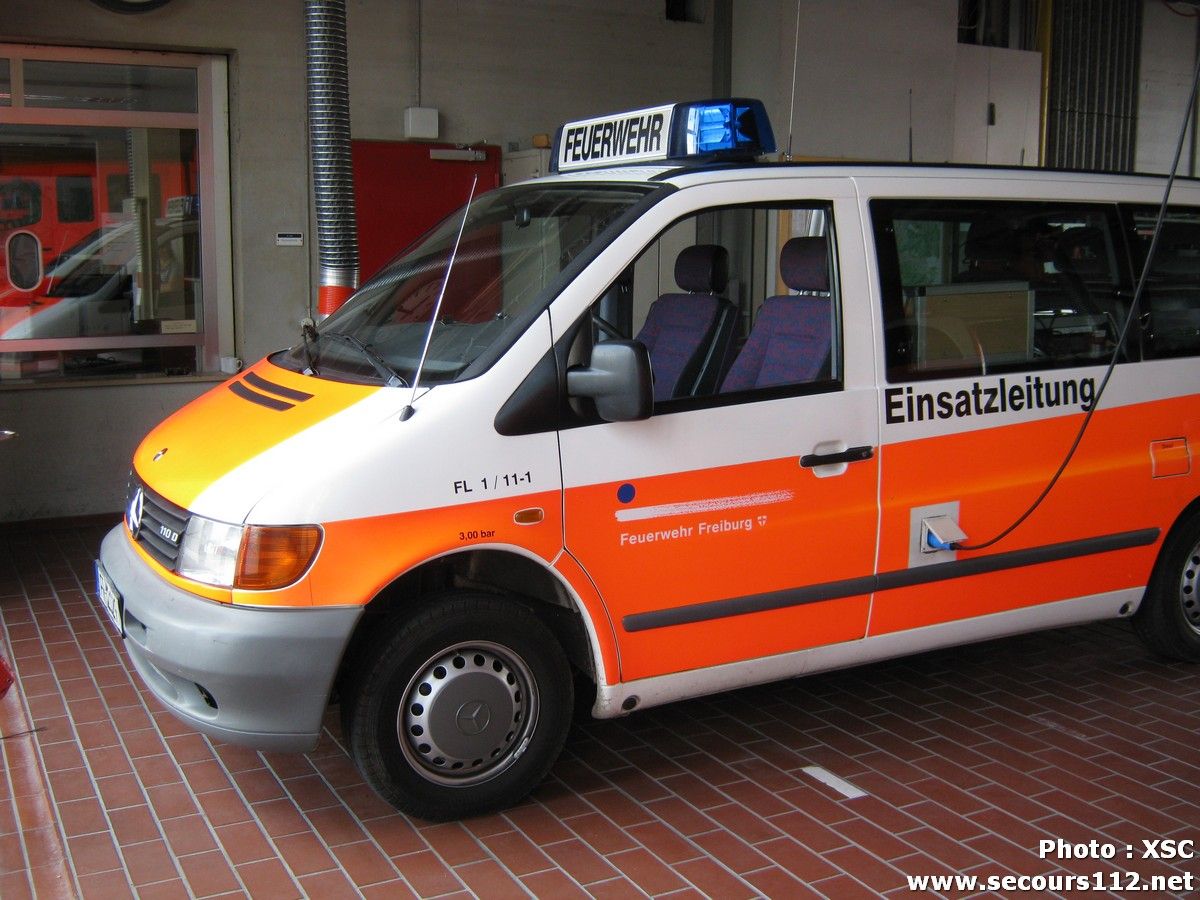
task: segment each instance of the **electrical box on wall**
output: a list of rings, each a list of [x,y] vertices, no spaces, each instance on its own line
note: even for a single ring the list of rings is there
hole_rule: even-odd
[[[502,162],[502,183],[506,185],[550,174],[550,150],[537,148],[528,150],[505,153]]]
[[[418,107],[407,107],[404,113],[404,135],[406,139],[423,139],[436,140],[439,135],[439,114],[437,108]]]

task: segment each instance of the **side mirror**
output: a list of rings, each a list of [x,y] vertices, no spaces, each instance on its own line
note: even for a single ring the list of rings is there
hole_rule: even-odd
[[[652,378],[648,353],[641,341],[603,341],[593,346],[590,366],[573,368],[567,371],[567,389],[572,396],[591,398],[595,402],[598,415],[607,422],[630,421],[648,418],[653,409]]]

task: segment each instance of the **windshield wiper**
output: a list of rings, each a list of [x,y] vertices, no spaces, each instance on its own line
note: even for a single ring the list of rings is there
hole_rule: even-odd
[[[319,338],[329,337],[338,340],[356,349],[373,367],[388,387],[408,387],[407,383],[399,373],[393,368],[375,351],[359,339],[349,334],[342,332],[325,330],[315,332]]]
[[[305,317],[301,323],[301,332],[303,347],[307,365],[307,369],[305,373],[320,377],[313,348],[313,344],[319,339],[319,334],[316,329],[314,319]]]

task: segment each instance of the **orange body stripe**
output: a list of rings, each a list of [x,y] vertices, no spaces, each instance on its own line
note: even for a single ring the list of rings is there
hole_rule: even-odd
[[[1070,416],[896,444],[883,448],[884,502],[879,570],[884,572],[908,567],[909,508],[953,500],[961,501],[960,523],[970,542],[990,539],[1017,518],[1045,487],[1077,432],[1081,416]],[[1169,528],[1185,505],[1200,493],[1195,475],[1152,478],[1151,441],[1186,432],[1195,442],[1200,426],[1194,399],[1184,398],[1098,411],[1074,459],[1040,508],[1008,538],[979,553],[960,552],[960,559],[1058,543],[1148,527]],[[880,592],[872,610],[870,634],[883,634],[1079,596],[1146,585],[1158,550],[1158,544],[985,575]]]
[[[561,504],[557,490],[472,503],[376,517],[325,523],[323,546],[308,578],[314,606],[365,604],[397,577],[428,560],[477,545],[519,546],[549,564],[561,549]],[[235,594],[236,602],[253,602],[262,605],[290,602],[283,592],[252,592]],[[544,519],[536,525],[516,525],[513,518],[516,511],[537,506],[544,510]]]
[[[622,681],[697,668],[861,637],[865,631],[868,603],[866,595],[770,612],[631,633],[620,624],[625,615],[791,588],[801,584],[869,575],[874,561],[877,465],[873,460],[854,464],[841,476],[821,479],[799,465],[798,456],[768,461],[630,480],[637,497],[627,505],[618,498],[621,482],[587,486],[567,491],[567,546],[594,579],[607,604],[619,638]],[[746,498],[744,506],[620,521],[616,513],[736,496]],[[715,530],[723,520],[743,525],[739,530]]]

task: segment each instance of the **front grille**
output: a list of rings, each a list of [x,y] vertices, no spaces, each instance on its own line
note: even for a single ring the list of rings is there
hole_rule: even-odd
[[[171,503],[142,484],[135,475],[130,480],[127,498],[125,520],[137,543],[158,562],[169,570],[174,570],[178,556],[180,542],[190,516],[186,510]]]

